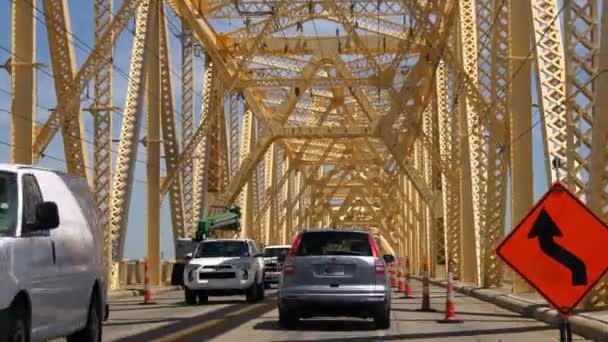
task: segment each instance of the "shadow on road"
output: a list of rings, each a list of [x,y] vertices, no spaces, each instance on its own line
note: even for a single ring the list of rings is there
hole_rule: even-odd
[[[221,320],[221,324],[212,325],[208,328],[201,329],[200,333],[195,334],[182,341],[205,341],[225,333],[240,326],[249,321],[266,314],[276,308],[276,300],[272,299],[277,295],[268,295],[264,301],[253,305],[251,309],[241,314],[235,316],[225,317],[246,307],[252,305],[239,300],[215,301],[211,301],[204,306],[212,306],[219,303],[230,304],[230,306],[192,317],[178,319],[173,323],[138,334],[117,340],[123,342],[134,342],[155,340],[205,323],[212,320]]]
[[[304,320],[300,320],[296,327],[291,330],[300,331],[366,331],[375,330],[375,326],[372,321],[356,320],[326,320],[306,319]],[[270,320],[266,321],[260,322],[254,326],[254,330],[279,331],[286,330],[279,325],[278,320]]]
[[[147,306],[135,305],[128,306],[116,308],[117,307],[112,306],[110,310],[110,314],[113,312],[137,311],[145,310],[160,309],[165,309],[181,307],[185,306],[184,303],[178,303],[174,304],[163,304]]]
[[[482,316],[501,317],[522,318],[527,318],[518,314],[506,313],[493,313],[477,312],[457,311],[457,315],[461,315],[470,316],[468,315],[477,316]]]
[[[502,328],[492,329],[480,329],[465,331],[452,331],[438,332],[420,333],[400,334],[381,336],[375,336],[371,339],[369,336],[361,337],[335,338],[325,339],[315,339],[315,342],[364,342],[372,340],[383,341],[398,341],[414,339],[427,339],[440,338],[463,337],[470,337],[487,335],[510,334],[524,333],[554,329],[548,326],[539,326],[537,327]],[[277,342],[289,342],[292,340],[282,340]]]
[[[140,326],[146,324],[155,324],[162,323],[175,322],[181,320],[178,318],[166,318],[168,319],[154,320],[148,320],[150,319],[140,320],[126,319],[122,322],[115,320],[111,322],[107,323],[104,323],[104,326],[110,327],[115,326],[122,326],[135,325]]]

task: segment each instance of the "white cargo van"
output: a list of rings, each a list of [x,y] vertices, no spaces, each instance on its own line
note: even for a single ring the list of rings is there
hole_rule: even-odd
[[[101,321],[107,317],[107,289],[103,261],[103,231],[97,221],[97,210],[86,180],[59,172],[35,167],[0,164],[0,341],[31,341],[45,340],[67,336],[69,341],[101,341]]]

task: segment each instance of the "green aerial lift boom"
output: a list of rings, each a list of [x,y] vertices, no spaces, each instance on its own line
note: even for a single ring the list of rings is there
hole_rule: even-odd
[[[240,207],[236,206],[228,211],[210,216],[201,218],[198,223],[196,232],[193,241],[199,242],[211,236],[215,230],[229,231],[233,231],[237,232],[240,231],[240,222],[241,214]]]

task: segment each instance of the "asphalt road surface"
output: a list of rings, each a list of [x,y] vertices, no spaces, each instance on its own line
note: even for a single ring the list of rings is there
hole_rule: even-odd
[[[402,294],[395,292],[392,307],[392,327],[387,330],[375,330],[372,320],[343,318],[333,319],[312,319],[302,320],[296,329],[287,331],[279,327],[275,290],[268,290],[265,301],[255,304],[247,304],[242,297],[211,297],[207,305],[185,306],[182,292],[167,293],[153,298],[155,305],[141,305],[142,298],[129,298],[114,301],[111,305],[110,319],[104,326],[104,341],[235,341],[239,342],[262,341],[315,341],[319,342],[340,341],[350,342],[369,341],[401,341],[405,340],[426,341],[559,341],[558,330],[538,321],[522,317],[491,304],[458,294],[456,300],[457,317],[465,322],[458,324],[441,324],[436,321],[444,317],[445,289],[431,286],[431,303],[436,312],[417,312],[421,304],[421,298],[401,299]],[[420,293],[420,286],[416,282],[413,293],[418,297]],[[575,341],[585,341],[579,337],[574,337]]]

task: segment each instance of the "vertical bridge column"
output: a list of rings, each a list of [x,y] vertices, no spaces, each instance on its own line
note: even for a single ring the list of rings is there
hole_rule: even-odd
[[[12,1],[12,59],[11,68],[12,80],[11,131],[11,163],[32,164],[33,138],[34,109],[36,93],[35,70],[35,45],[34,0]]]

